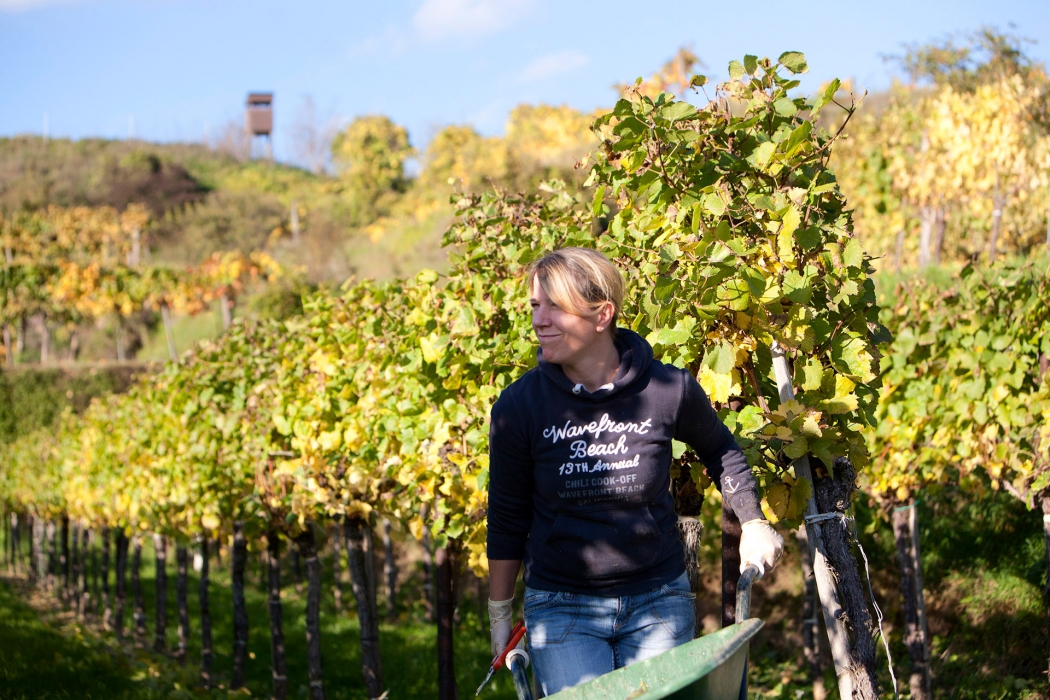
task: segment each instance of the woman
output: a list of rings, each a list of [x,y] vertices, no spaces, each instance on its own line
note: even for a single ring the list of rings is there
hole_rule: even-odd
[[[696,381],[688,372],[654,360],[651,346],[635,332],[615,327],[623,296],[623,280],[614,265],[597,251],[568,247],[546,255],[532,266],[528,277],[533,328],[539,341],[538,364],[505,390],[492,409],[490,433],[490,475],[487,549],[490,569],[490,621],[493,655],[500,653],[508,642],[515,583],[523,561],[526,588],[524,608],[528,645],[539,684],[546,696],[694,639],[693,595],[688,582],[670,487],[671,438],[690,444],[742,522],[741,559],[767,569],[774,566],[784,542],[761,515],[755,484],[743,454]]]

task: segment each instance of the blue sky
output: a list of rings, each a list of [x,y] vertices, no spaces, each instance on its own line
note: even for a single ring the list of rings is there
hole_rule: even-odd
[[[811,90],[832,77],[852,78],[858,87],[878,90],[889,86],[894,70],[881,56],[900,52],[904,44],[928,41],[988,24],[1037,40],[1029,54],[1050,64],[1050,4],[1045,0],[958,1],[934,0],[730,2],[655,0],[390,0],[383,2],[300,0],[0,0],[0,135],[42,132],[45,112],[51,136],[124,138],[132,122],[135,137],[163,141],[198,141],[240,117],[246,92],[261,89],[275,91],[275,149],[279,159],[291,159],[290,128],[305,96],[313,98],[319,118],[348,119],[360,114],[385,113],[408,128],[414,145],[421,146],[444,124],[469,122],[485,134],[501,134],[509,109],[521,102],[567,104],[585,111],[613,103],[613,84],[653,72],[682,45],[692,45],[712,79],[725,79],[727,62],[748,53],[775,56],[788,49],[806,52],[811,69],[801,88]]]

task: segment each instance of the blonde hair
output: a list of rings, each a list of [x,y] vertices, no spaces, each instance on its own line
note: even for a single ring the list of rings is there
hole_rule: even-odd
[[[596,314],[606,302],[613,304],[613,316],[609,326],[614,329],[621,310],[624,290],[623,278],[614,264],[600,252],[589,248],[569,247],[550,252],[532,264],[528,273],[528,284],[530,289],[534,279],[538,279],[540,286],[553,302],[569,313],[580,316]]]

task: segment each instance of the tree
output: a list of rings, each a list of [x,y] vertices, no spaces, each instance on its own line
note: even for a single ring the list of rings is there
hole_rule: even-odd
[[[450,125],[440,131],[431,141],[426,150],[423,169],[419,179],[420,187],[428,191],[443,192],[451,191],[450,181],[454,181],[454,186],[460,191],[471,192],[507,183],[511,170],[510,150],[505,140],[497,137],[483,137],[470,126]]]
[[[889,60],[898,63],[914,84],[929,83],[938,86],[948,86],[956,90],[971,92],[981,85],[1016,76],[1028,79],[1034,71],[1041,71],[1040,67],[1025,54],[1024,45],[1035,43],[1031,40],[1001,31],[985,25],[976,31],[959,37],[949,36],[941,40],[925,44],[909,44],[904,55],[888,56]]]
[[[208,144],[219,152],[224,153],[237,160],[249,160],[251,153],[251,139],[245,130],[244,123],[237,120],[231,120],[220,126],[219,135],[212,144]]]
[[[590,127],[596,114],[585,114],[566,105],[556,106],[543,104],[535,105],[522,104],[514,108],[508,117],[505,140],[510,151],[512,184],[515,189],[524,191],[536,187],[542,180],[556,178],[570,181],[575,178],[575,164],[589,151],[597,146],[598,142]]]
[[[395,124],[387,116],[371,115],[357,118],[343,131],[336,136],[332,143],[332,159],[341,176],[346,183],[358,223],[368,223],[389,209],[396,195],[405,192],[409,186],[405,173],[405,162],[414,152],[405,128]]]
[[[339,130],[334,117],[324,118],[318,115],[312,96],[304,95],[291,127],[292,133],[292,149],[296,159],[313,173],[320,174],[326,170],[332,153],[332,142]]]
[[[1050,113],[1050,84],[1044,67],[1025,56],[1025,40],[986,27],[968,36],[910,48],[904,56],[892,57],[907,73],[911,84],[893,86],[885,110],[870,112],[849,127],[850,142],[836,152],[836,168],[857,215],[858,232],[872,252],[895,253],[899,265],[906,248],[915,254],[919,268],[948,259],[969,259],[986,249],[991,260],[1003,249],[1023,253],[1042,241],[1046,230],[1046,198],[1049,194],[1047,124]]]

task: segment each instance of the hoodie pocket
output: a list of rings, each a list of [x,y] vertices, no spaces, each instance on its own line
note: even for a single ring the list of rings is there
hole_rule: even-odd
[[[657,524],[647,504],[580,512],[559,512],[544,543],[546,551],[546,560],[542,562],[544,568],[557,571],[575,578],[592,579],[623,576],[648,568],[657,562],[662,552],[659,546],[660,534]]]

